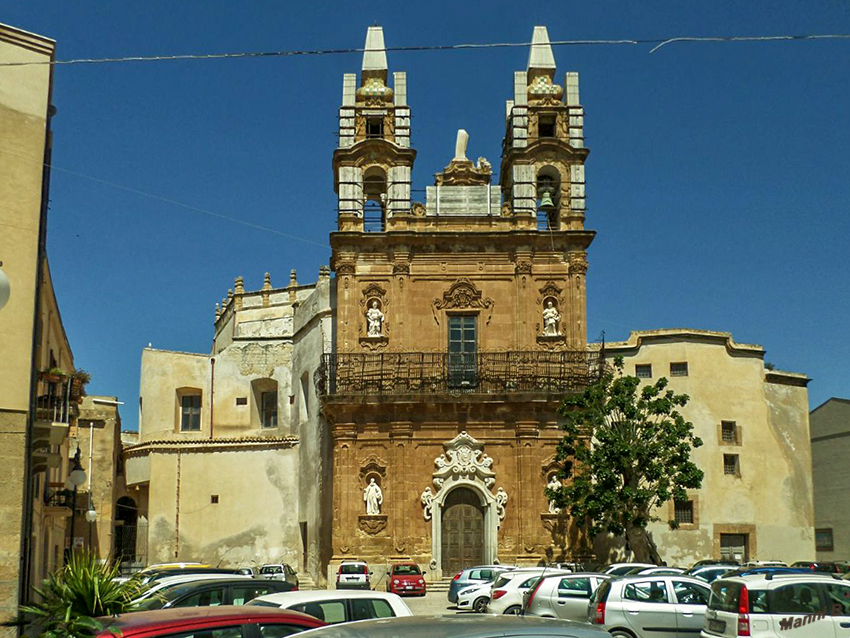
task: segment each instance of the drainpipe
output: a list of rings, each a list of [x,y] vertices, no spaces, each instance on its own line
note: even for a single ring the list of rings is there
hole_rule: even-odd
[[[215,358],[211,356],[210,361],[211,366],[210,379],[210,439],[214,439],[214,390],[215,368]]]

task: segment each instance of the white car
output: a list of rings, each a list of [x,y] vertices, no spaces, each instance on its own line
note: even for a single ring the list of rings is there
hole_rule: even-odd
[[[487,606],[490,600],[490,596],[493,582],[485,582],[483,583],[475,583],[459,591],[457,595],[457,608],[460,610],[471,610],[480,613],[486,612]]]
[[[834,578],[831,574],[808,573],[758,574],[716,579],[712,585],[701,638],[722,638],[744,636],[759,638],[842,638],[850,636],[850,582]]]
[[[370,619],[410,616],[413,614],[400,596],[391,593],[374,591],[350,591],[328,590],[326,591],[294,591],[260,596],[250,601],[247,605],[273,607],[302,612],[313,616],[329,624],[333,624]]]
[[[487,613],[504,614],[518,614],[522,613],[523,597],[524,593],[537,584],[542,574],[551,575],[572,573],[564,570],[552,570],[541,568],[535,568],[531,570],[525,570],[521,569],[503,574],[493,583],[490,601],[487,606]]]
[[[586,623],[587,607],[591,596],[601,583],[613,577],[596,573],[569,573],[571,574],[542,575],[538,582],[524,597],[525,615],[572,620]]]
[[[610,576],[622,576],[636,568],[649,568],[656,567],[656,565],[647,563],[625,562],[623,563],[614,563],[606,567],[601,573],[612,575]]]
[[[133,600],[131,604],[135,605],[155,595],[164,588],[176,584],[188,583],[200,581],[242,578],[250,580],[251,576],[243,576],[236,574],[217,574],[184,574],[165,577],[155,582],[137,598]]]

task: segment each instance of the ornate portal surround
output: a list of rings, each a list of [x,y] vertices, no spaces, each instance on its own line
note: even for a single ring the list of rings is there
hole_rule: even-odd
[[[484,563],[495,564],[498,560],[498,529],[505,515],[507,493],[500,487],[494,495],[491,489],[496,479],[492,469],[493,459],[483,452],[483,443],[463,431],[444,446],[446,451],[435,459],[435,471],[432,478],[437,493],[432,492],[430,486],[426,487],[421,496],[424,518],[432,522],[432,558],[430,566],[437,578],[442,578],[442,511],[448,495],[454,490],[461,487],[469,488],[479,499],[480,506],[484,513]]]

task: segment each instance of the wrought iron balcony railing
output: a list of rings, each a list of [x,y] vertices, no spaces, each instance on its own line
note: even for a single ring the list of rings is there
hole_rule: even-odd
[[[68,423],[72,414],[72,403],[67,395],[64,391],[62,395],[45,395],[37,397],[36,402],[36,420],[50,421],[60,423]]]
[[[459,394],[552,393],[563,394],[581,391],[599,378],[602,368],[602,357],[599,352],[575,351],[508,351],[466,354],[407,352],[325,354],[315,376],[316,388],[320,397],[376,396],[422,394]]]

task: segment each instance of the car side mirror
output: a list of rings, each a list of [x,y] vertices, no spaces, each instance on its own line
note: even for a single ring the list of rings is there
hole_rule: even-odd
[[[373,573],[371,570],[369,573],[370,576],[374,574]]]

